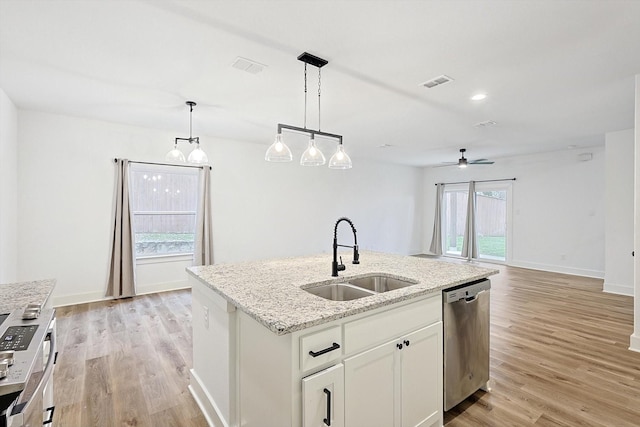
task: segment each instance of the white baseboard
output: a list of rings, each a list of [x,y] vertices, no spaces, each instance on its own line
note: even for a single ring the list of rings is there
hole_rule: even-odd
[[[630,345],[629,349],[633,351],[640,352],[640,335],[639,335],[634,334],[630,336]]]
[[[192,369],[190,370],[191,380],[188,388],[210,427],[229,427],[228,423],[224,421],[223,417],[220,414],[220,412],[214,401],[202,383],[199,377],[195,371]]]
[[[55,294],[52,298],[53,307],[58,307],[92,302],[103,301],[113,299],[112,297],[106,297],[103,290],[84,293],[67,295],[55,296]],[[141,295],[176,290],[190,288],[188,281],[176,281],[172,282],[166,282],[154,284],[137,286],[136,293],[137,295]]]
[[[575,268],[555,265],[534,263],[523,261],[513,261],[508,263],[509,266],[518,267],[536,270],[566,274],[594,278],[604,279],[604,271],[585,269]]]
[[[632,287],[620,285],[612,284],[605,282],[603,286],[603,292],[622,295],[634,297],[634,288]]]

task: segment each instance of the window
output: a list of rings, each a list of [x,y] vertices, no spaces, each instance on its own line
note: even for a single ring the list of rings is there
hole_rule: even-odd
[[[139,164],[132,164],[130,174],[131,205],[133,220],[133,227],[135,238],[135,258],[185,254],[192,254],[194,250],[194,239],[197,204],[198,169],[176,166],[162,166]]]
[[[494,261],[507,261],[507,243],[508,233],[510,184],[476,183],[476,207],[475,211],[476,239],[478,250],[478,259]],[[468,186],[453,185],[445,189],[443,201],[443,209],[442,216],[444,236],[444,254],[461,257],[467,213]]]

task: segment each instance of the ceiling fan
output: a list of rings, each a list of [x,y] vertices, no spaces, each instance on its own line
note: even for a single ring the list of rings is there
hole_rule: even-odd
[[[466,152],[466,148],[462,148],[459,150],[461,154],[461,158],[456,162],[447,162],[442,164],[441,166],[451,166],[456,165],[461,168],[465,168],[469,165],[487,165],[494,164],[494,162],[487,159],[481,159],[469,160],[465,157],[464,153]]]

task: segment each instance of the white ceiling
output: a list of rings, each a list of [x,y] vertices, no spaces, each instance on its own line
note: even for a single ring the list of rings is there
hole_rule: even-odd
[[[457,160],[459,148],[467,148],[467,158],[490,158],[603,144],[605,132],[634,127],[634,75],[640,72],[640,1],[353,1],[252,1],[158,0],[122,1],[0,0],[0,86],[18,107],[164,129],[188,136],[188,110],[183,102],[194,99],[198,104],[194,111],[194,134],[271,145],[278,122],[303,126],[303,64],[295,58],[305,50],[330,61],[322,70],[322,131],[344,135],[344,146],[353,159],[368,158],[422,166]],[[308,127],[317,128],[317,68],[309,68]],[[238,55],[268,65],[264,71],[254,75],[231,67]],[[443,74],[455,81],[429,90],[419,84]],[[480,90],[489,94],[484,102],[472,102],[469,97]],[[498,124],[478,129],[474,124],[491,119]]]

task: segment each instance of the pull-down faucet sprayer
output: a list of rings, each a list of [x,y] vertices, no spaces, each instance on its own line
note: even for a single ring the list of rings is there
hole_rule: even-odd
[[[346,247],[353,248],[353,264],[359,264],[359,257],[357,239],[356,231],[355,227],[353,223],[350,219],[345,217],[340,217],[337,221],[334,228],[333,249],[332,274],[333,278],[338,276],[338,271],[344,271],[346,267],[342,264],[342,260],[340,256],[340,264],[338,264],[337,259],[337,250],[338,246],[342,247]],[[347,221],[351,227],[354,237],[354,246],[343,245],[339,245],[337,241],[337,229],[340,222]]]

